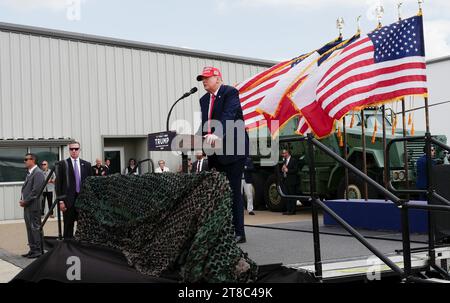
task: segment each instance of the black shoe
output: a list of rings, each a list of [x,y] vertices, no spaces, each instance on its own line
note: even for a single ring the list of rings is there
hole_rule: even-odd
[[[31,254],[27,256],[27,258],[32,259],[38,258],[43,254],[39,253],[31,253]]]
[[[255,215],[255,214],[252,210],[251,212],[250,210],[249,215]]]
[[[33,253],[30,251],[28,253],[20,255],[25,258],[26,258]]]
[[[236,236],[236,238],[235,238],[237,243],[246,243],[246,239],[245,236]]]
[[[292,212],[284,212],[283,215],[293,215],[296,213]]]

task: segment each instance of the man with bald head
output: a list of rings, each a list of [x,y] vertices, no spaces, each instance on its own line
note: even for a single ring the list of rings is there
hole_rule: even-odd
[[[107,169],[106,167],[102,165],[102,160],[98,158],[96,160],[96,165],[92,166],[92,175],[95,176],[103,176],[107,175]]]

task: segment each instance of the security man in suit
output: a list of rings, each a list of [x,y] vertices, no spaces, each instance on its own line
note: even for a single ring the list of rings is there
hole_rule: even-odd
[[[70,157],[64,160],[59,162],[56,168],[56,185],[55,189],[58,195],[56,196],[65,197],[59,201],[59,205],[60,209],[63,213],[64,223],[64,233],[63,235],[65,239],[73,238],[74,232],[74,224],[77,219],[77,214],[75,206],[76,200],[81,190],[83,183],[87,177],[92,175],[91,163],[88,162],[79,158],[80,152],[80,143],[75,141],[68,144]]]
[[[245,159],[248,155],[249,144],[249,140],[243,119],[243,114],[240,102],[238,90],[231,86],[222,84],[222,75],[219,69],[214,67],[205,67],[200,75],[197,76],[197,81],[201,81],[207,93],[200,98],[200,106],[202,114],[202,133],[208,145],[214,146],[216,141],[220,140],[222,144],[222,148],[221,152],[208,155],[208,160],[209,168],[225,173],[229,181],[233,196],[233,222],[235,230],[236,242],[241,243],[246,242],[244,227],[244,219],[243,200],[241,190],[241,179],[244,168]]]
[[[282,149],[283,164],[281,168],[282,176],[282,185],[287,194],[292,195],[296,194],[297,190],[298,182],[298,178],[297,174],[298,170],[298,162],[295,158],[291,156],[290,151],[286,149]],[[283,213],[283,215],[294,215],[296,211],[295,212],[296,206],[296,199],[286,199],[286,212]]]
[[[197,159],[192,165],[192,173],[199,173],[203,171],[207,171],[209,169],[208,164],[208,159],[205,158],[205,155],[203,151],[200,151],[196,153],[196,159]]]
[[[41,223],[40,218],[41,205],[40,200],[40,191],[45,182],[45,178],[43,172],[37,165],[37,156],[31,153],[27,153],[24,158],[25,166],[27,169],[27,175],[21,191],[21,198],[19,202],[19,205],[24,208],[24,218],[27,231],[29,249],[29,252],[21,256],[34,259],[41,256],[41,240],[40,227]]]

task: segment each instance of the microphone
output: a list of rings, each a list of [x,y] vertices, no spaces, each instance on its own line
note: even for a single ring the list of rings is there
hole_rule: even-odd
[[[190,91],[185,93],[181,98],[182,99],[187,97],[191,95],[192,94],[193,94],[198,91],[197,87],[193,87]]]
[[[173,109],[178,102],[183,99],[198,91],[197,87],[193,87],[189,92],[184,93],[182,97],[181,97],[177,100],[176,101],[172,106],[169,111],[166,122],[166,130],[169,131],[169,124],[170,116],[172,112]]]

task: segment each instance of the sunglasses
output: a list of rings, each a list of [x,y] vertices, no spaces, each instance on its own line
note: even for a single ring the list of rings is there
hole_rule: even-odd
[[[80,149],[78,148],[69,148],[70,151],[77,151]]]
[[[41,166],[47,166],[47,164],[41,164]]]
[[[32,160],[32,158],[24,158],[24,162],[29,161],[27,160]]]

